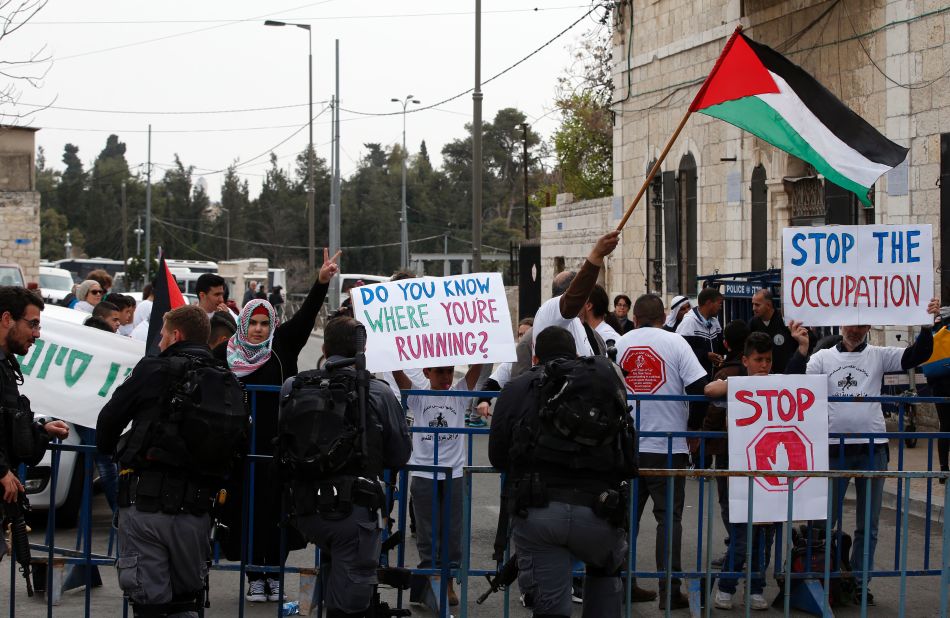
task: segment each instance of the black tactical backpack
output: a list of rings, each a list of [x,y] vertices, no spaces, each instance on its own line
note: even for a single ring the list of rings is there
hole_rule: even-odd
[[[382,429],[369,410],[365,398],[361,409],[361,392],[365,394],[370,376],[364,372],[343,370],[328,371],[319,369],[300,373],[295,378],[290,392],[281,397],[277,436],[275,440],[277,463],[284,477],[290,480],[307,481],[329,480],[345,476],[361,476],[374,479],[382,474]]]
[[[637,472],[635,432],[626,398],[626,390],[618,367],[605,356],[592,356],[575,359],[558,359],[544,365],[538,385],[540,409],[531,447],[527,450],[535,468],[548,464],[563,469],[617,474],[627,478],[635,476]]]
[[[231,474],[235,460],[245,453],[250,421],[244,388],[224,362],[209,358],[186,356],[169,357],[167,369],[173,377],[166,397],[153,413],[144,415],[137,420],[121,444],[119,460],[127,467],[140,468],[160,467],[164,469],[182,469],[204,478],[225,479]]]

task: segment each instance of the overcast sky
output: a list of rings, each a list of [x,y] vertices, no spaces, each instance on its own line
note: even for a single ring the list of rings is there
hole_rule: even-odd
[[[235,159],[251,162],[239,168],[256,196],[272,149],[285,169],[308,142],[306,127],[290,137],[307,122],[307,32],[303,29],[264,27],[263,19],[303,22],[312,26],[314,65],[314,114],[323,110],[333,91],[333,41],[339,38],[341,108],[367,112],[391,112],[400,109],[390,98],[412,94],[426,106],[472,88],[474,81],[474,0],[365,0],[360,3],[342,0],[253,2],[249,0],[209,1],[51,0],[29,24],[1,42],[0,58],[46,46],[54,61],[39,89],[22,88],[21,103],[54,105],[32,115],[25,123],[40,128],[36,143],[45,148],[48,165],[60,169],[64,143],[77,144],[87,170],[112,132],[128,145],[126,157],[133,171],[146,169],[148,124],[152,125],[152,160],[159,179],[176,154],[199,173],[223,169]],[[588,0],[482,0],[482,81],[532,52],[590,10]],[[592,15],[548,47],[484,88],[483,118],[490,121],[499,108],[518,107],[547,139],[557,124],[558,114],[552,111],[557,77],[571,61],[570,50],[595,23]],[[424,138],[436,165],[443,144],[462,135],[473,111],[470,93],[437,108],[407,115],[407,141],[413,153]],[[367,142],[395,143],[401,140],[402,116],[365,116],[341,113],[341,172],[345,178],[353,172]],[[314,139],[318,155],[330,160],[330,111],[314,122]],[[218,198],[222,173],[206,175],[212,200]],[[256,111],[224,112],[278,106],[292,107]],[[167,113],[213,111],[211,115]],[[15,111],[26,112],[34,109],[22,104]]]

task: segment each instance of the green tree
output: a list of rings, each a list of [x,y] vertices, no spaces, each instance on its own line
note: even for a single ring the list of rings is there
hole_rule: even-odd
[[[602,102],[596,99],[593,92],[589,91],[571,95],[557,102],[562,114],[561,126],[554,133],[554,145],[564,189],[573,194],[578,200],[612,195],[612,120],[610,112]]]
[[[67,220],[73,225],[84,228],[86,222],[85,199],[85,191],[87,176],[82,163],[78,155],[79,147],[68,143],[64,147],[62,162],[66,165],[56,189],[57,193],[58,211],[66,216]]]
[[[86,205],[86,216],[81,228],[85,233],[87,241],[86,251],[95,256],[122,256],[123,236],[128,241],[131,229],[131,225],[122,226],[122,186],[130,181],[131,176],[125,156],[126,146],[115,134],[108,136],[105,146],[95,161],[89,182],[89,188]]]

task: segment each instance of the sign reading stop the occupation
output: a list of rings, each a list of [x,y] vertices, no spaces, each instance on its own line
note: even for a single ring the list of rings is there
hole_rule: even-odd
[[[793,519],[824,519],[827,511],[828,485],[824,478],[792,478],[769,476],[767,471],[828,471],[828,432],[827,377],[822,375],[771,375],[760,377],[733,377],[728,380],[728,433],[730,470],[761,471],[753,480],[753,523],[786,521],[788,492],[793,491]],[[729,514],[731,523],[748,523],[748,477],[729,478]]]

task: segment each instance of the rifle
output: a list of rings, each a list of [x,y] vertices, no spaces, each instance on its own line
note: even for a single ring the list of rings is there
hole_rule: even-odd
[[[517,554],[510,556],[508,561],[499,567],[494,576],[485,575],[489,585],[489,589],[476,599],[476,605],[481,605],[490,595],[499,591],[514,583],[517,578],[519,570],[517,562]]]
[[[19,492],[15,502],[2,502],[2,508],[3,520],[9,523],[11,534],[11,542],[13,559],[20,564],[20,570],[26,582],[27,593],[29,597],[34,596],[31,574],[31,553],[25,517],[31,510],[29,500],[24,492]]]

